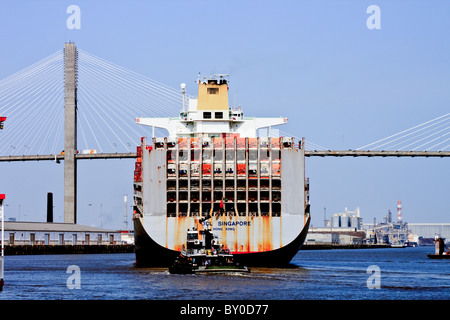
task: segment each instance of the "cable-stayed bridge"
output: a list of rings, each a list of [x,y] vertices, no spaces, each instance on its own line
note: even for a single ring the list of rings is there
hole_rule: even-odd
[[[24,69],[0,81],[0,117],[6,117],[0,135],[0,161],[64,161],[65,171],[65,222],[76,222],[76,160],[93,159],[136,158],[136,144],[142,136],[148,136],[148,127],[136,125],[135,118],[140,116],[147,117],[169,117],[180,113],[183,100],[183,96],[180,90],[172,88],[84,51],[77,49],[73,43],[66,43],[64,50],[60,50]],[[307,140],[305,146],[307,156],[362,157],[450,157],[450,113],[449,113],[369,144],[350,150],[330,150]],[[155,127],[152,136],[162,136],[165,134]],[[279,135],[296,136],[280,130]]]
[[[136,141],[148,133],[144,127],[135,125],[135,116],[144,116],[163,117],[179,113],[182,100],[181,92],[103,60],[81,50],[77,50],[76,90],[77,116],[77,145],[79,150],[95,150],[99,153],[128,153],[136,150]],[[0,82],[0,114],[8,117],[4,124],[4,130],[0,130],[0,156],[11,156],[11,161],[15,156],[58,155],[64,150],[65,87],[64,52],[61,50]]]
[[[449,156],[450,144],[450,113],[446,114],[395,134],[358,148],[354,150],[340,151],[323,150],[319,151],[313,151],[311,155],[318,156],[366,156],[371,157],[376,156],[387,157],[385,156],[404,157],[444,157]]]
[[[180,90],[172,88],[79,49],[77,49],[77,81],[76,85],[77,99],[77,144],[79,152],[83,150],[96,150],[96,153],[83,154],[79,153],[75,156],[80,159],[133,157],[137,141],[148,134],[147,128],[136,125],[135,120],[136,116],[155,117],[170,117],[180,112],[183,97]],[[0,81],[0,116],[8,117],[4,123],[5,129],[0,131],[0,161],[63,160],[64,136],[65,85],[64,80],[64,50],[59,50],[34,64]],[[306,156],[384,156],[444,157],[449,156],[450,146],[450,113],[441,116],[361,147],[349,150],[331,150],[306,140]],[[296,136],[280,130],[280,135]],[[157,129],[155,135],[165,134]]]

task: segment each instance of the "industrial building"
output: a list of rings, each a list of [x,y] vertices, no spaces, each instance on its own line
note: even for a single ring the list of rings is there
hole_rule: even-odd
[[[359,244],[363,242],[366,235],[365,231],[363,231],[363,219],[360,215],[360,209],[356,207],[355,211],[350,211],[346,207],[343,213],[336,213],[328,220],[324,219],[325,227],[314,228],[310,227],[305,244],[327,244],[344,245]]]
[[[446,242],[450,242],[450,223],[408,223],[408,227],[409,231],[422,245],[427,244],[434,245],[433,241],[436,235],[438,235],[446,240]]]
[[[330,227],[335,228],[351,228],[359,230],[361,230],[363,221],[362,217],[360,217],[360,209],[358,208],[357,207],[355,211],[349,211],[346,207],[344,213],[338,213],[334,214],[331,218],[330,225]]]
[[[110,230],[87,226],[69,223],[35,222],[20,222],[4,221],[5,228],[4,235],[5,241],[5,245],[109,245],[122,244],[122,231]]]
[[[336,213],[331,216],[329,220],[324,220],[325,227],[316,228],[310,227],[305,244],[322,244],[345,245],[357,244],[361,243],[376,244],[407,245],[434,245],[434,240],[437,235],[445,239],[446,243],[450,243],[450,223],[408,223],[402,220],[402,208],[400,199],[397,203],[397,219],[393,218],[393,215],[390,210],[380,223],[375,222],[364,224],[358,207],[355,211],[349,211],[346,207],[344,213]]]
[[[347,228],[339,227],[337,228],[325,227],[323,228],[310,228],[305,241],[305,244],[330,244],[343,245],[358,244],[362,243],[366,235],[365,231],[359,230],[355,228]]]

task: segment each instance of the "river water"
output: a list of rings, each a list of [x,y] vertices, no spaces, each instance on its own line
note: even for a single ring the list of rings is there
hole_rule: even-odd
[[[173,275],[163,268],[135,268],[135,254],[36,255],[5,257],[5,284],[3,292],[0,292],[0,300],[199,300],[437,300],[450,300],[450,260],[431,260],[425,255],[435,250],[431,246],[411,248],[357,249],[329,250],[313,250],[299,251],[292,261],[290,266],[285,268],[251,268],[251,274],[207,275]]]

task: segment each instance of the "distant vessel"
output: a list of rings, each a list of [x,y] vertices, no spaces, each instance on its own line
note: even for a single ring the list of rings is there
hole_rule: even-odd
[[[391,244],[390,247],[395,248],[405,248],[406,246],[406,244],[399,242],[393,244]]]
[[[186,230],[198,226],[199,220],[211,215],[212,219],[201,222],[203,229],[211,229],[218,239],[233,255],[236,261],[248,266],[255,265],[264,266],[288,264],[303,244],[310,224],[309,181],[305,177],[305,158],[304,141],[296,141],[291,137],[271,137],[272,126],[286,124],[287,118],[246,118],[240,108],[230,108],[228,102],[228,82],[223,74],[198,82],[198,99],[187,99],[184,94],[185,85],[182,85],[183,103],[179,117],[173,118],[136,118],[138,124],[167,129],[167,137],[154,137],[149,144],[144,137],[137,149],[137,158],[134,175],[134,215],[136,261],[138,266],[169,266],[180,253],[185,242]],[[257,137],[257,130],[268,127],[268,137]]]

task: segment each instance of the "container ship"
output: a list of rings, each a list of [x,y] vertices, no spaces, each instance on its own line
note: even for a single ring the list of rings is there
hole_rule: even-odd
[[[136,266],[149,267],[169,267],[180,253],[185,242],[187,229],[211,230],[221,244],[234,255],[236,262],[250,266],[278,266],[288,264],[303,244],[310,224],[309,181],[305,176],[305,160],[304,139],[298,140],[292,137],[271,137],[272,127],[285,124],[286,118],[264,118],[244,117],[241,107],[229,107],[227,75],[216,75],[198,81],[198,97],[186,99],[185,84],[181,85],[183,96],[180,115],[172,118],[136,118],[137,124],[166,129],[168,133],[166,137],[153,137],[150,142],[144,136],[138,148],[134,174],[134,197],[133,220],[135,235]],[[263,137],[257,135],[260,129],[270,132]]]

